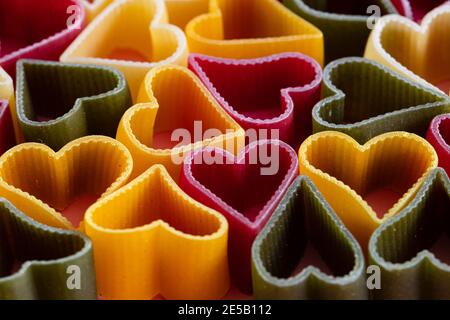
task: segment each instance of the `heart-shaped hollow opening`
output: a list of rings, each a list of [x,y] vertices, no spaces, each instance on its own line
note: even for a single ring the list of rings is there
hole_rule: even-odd
[[[424,198],[425,200],[412,215],[407,218],[403,219],[406,224],[399,225],[399,221],[390,225],[379,235],[376,247],[379,254],[385,261],[396,264],[406,263],[416,257],[419,252],[426,250],[432,253],[442,262],[450,266],[450,217],[449,213],[450,203],[450,196],[445,188],[443,183],[434,183],[429,192],[430,194]],[[393,237],[388,235],[395,235],[395,240],[393,243]],[[400,228],[403,232],[397,232]]]
[[[208,82],[207,86],[213,87],[231,110],[246,117],[254,119],[267,120],[273,119],[278,117],[287,111],[287,103],[281,93],[283,89],[302,87],[311,83],[317,78],[317,70],[312,63],[293,56],[286,56],[267,61],[257,61],[250,63],[241,62],[228,63],[224,61],[198,57],[194,58],[194,63],[197,63],[201,71],[206,77]]]
[[[375,144],[365,145],[363,150],[355,148],[355,144],[348,140],[337,141],[338,137],[330,136],[322,136],[310,145],[306,153],[307,161],[315,168],[345,184],[364,200],[374,211],[379,219],[383,218],[388,212],[416,183],[432,165],[433,157],[429,155],[429,149],[425,150],[426,146],[420,144],[415,140],[408,140],[398,136],[393,136],[379,141]]]
[[[439,122],[437,130],[440,135],[445,143],[448,147],[450,150],[450,117],[445,117],[440,121]]]
[[[73,109],[77,99],[91,97],[107,93],[118,87],[119,81],[117,75],[110,71],[87,67],[86,68],[76,65],[54,65],[30,63],[23,63],[23,111],[26,118],[32,121],[44,122],[56,119],[63,116]]]
[[[69,0],[48,0],[44,1],[28,0],[21,1],[2,1],[0,7],[0,36],[1,42],[0,59],[3,57],[23,48],[28,47],[61,32],[67,28],[67,20],[69,16],[67,13],[67,8],[75,3]]]
[[[173,54],[177,50],[175,41],[166,41],[164,50],[154,48],[153,34],[151,30],[151,24],[154,19],[161,14],[161,9],[157,1],[141,0],[131,0],[126,2],[122,3],[107,15],[104,15],[102,21],[96,20],[99,25],[95,31],[96,41],[85,41],[77,50],[80,55],[94,58],[109,59],[143,62],[148,62],[164,60]],[[166,37],[174,37],[170,33]]]
[[[293,161],[287,150],[283,148],[272,148],[273,145],[266,144],[257,146],[246,153],[244,158],[238,161],[231,154],[209,149],[196,155],[196,157],[201,156],[204,161],[198,162],[194,156],[190,169],[193,178],[203,187],[212,193],[216,199],[212,201],[223,202],[238,214],[241,215],[251,222],[256,222],[270,201],[279,191],[280,186],[285,182],[287,175],[292,171]],[[276,164],[278,169],[275,174],[264,175],[260,169],[271,166]],[[264,154],[268,155],[263,160],[255,158]],[[215,163],[210,163],[209,159],[214,159]],[[270,160],[274,160],[269,164]]]
[[[305,183],[303,182],[300,191],[296,192],[289,200],[286,206],[286,211],[265,236],[261,242],[259,251],[261,260],[264,267],[272,276],[281,279],[289,279],[299,274],[309,266],[314,266],[324,273],[336,277],[341,277],[347,275],[355,268],[355,257],[352,247],[343,236],[342,231],[325,211],[317,210],[322,206],[317,204],[312,195],[304,192]]]
[[[329,74],[329,81],[346,95],[343,102],[336,102],[337,104],[321,110],[321,115],[328,121],[339,124],[353,124],[392,112],[441,100],[442,98],[437,95],[414,86],[389,74],[383,69],[369,63],[362,63],[358,61],[338,64],[333,68]],[[391,88],[398,88],[395,93],[390,93]],[[427,128],[423,127],[425,134]],[[343,105],[343,108],[337,108]]]
[[[303,0],[303,2],[311,8],[320,11],[330,13],[349,15],[353,15],[368,16],[369,14],[367,11],[371,5],[380,5],[381,1],[367,0],[344,0],[336,1],[330,0],[326,1],[320,0]]]
[[[161,173],[161,169],[155,169],[151,176],[145,180],[145,183],[134,184],[127,192],[122,192],[119,196],[113,197],[97,208],[92,218],[96,224],[108,229],[117,230],[132,229],[148,225],[156,221],[162,221],[168,224],[173,228],[185,234],[196,236],[208,236],[213,234],[219,230],[221,226],[221,222],[216,217],[212,215],[203,207],[191,205],[186,200],[186,195],[180,190],[176,190],[171,184],[168,176]],[[113,212],[117,213],[112,215]]]
[[[231,130],[230,122],[226,121],[218,106],[214,106],[215,101],[203,91],[199,82],[195,81],[194,75],[181,69],[166,68],[160,70],[152,79],[148,86],[152,88],[152,92],[154,99],[158,104],[157,114],[154,122],[153,133],[149,128],[148,120],[150,116],[151,110],[145,110],[134,115],[131,120],[131,127],[134,134],[140,142],[150,148],[159,149],[169,149],[184,146],[228,133],[227,130]]]
[[[7,184],[40,200],[56,211],[64,215],[64,211],[68,210],[66,218],[76,227],[83,219],[85,210],[103,194],[115,183],[123,178],[129,160],[126,153],[117,150],[116,146],[108,142],[99,142],[93,143],[83,143],[76,145],[62,154],[52,155],[49,150],[38,147],[25,147],[16,151],[0,164],[0,178]]]
[[[58,234],[48,229],[39,229],[36,224],[32,225],[28,219],[11,213],[10,208],[5,205],[5,202],[0,202],[0,278],[11,275],[17,272],[26,261],[44,261],[60,259],[75,254],[84,248],[86,244],[82,237],[73,234]]]
[[[222,13],[223,35],[223,40],[252,39],[257,39],[273,37],[280,37],[297,35],[303,33],[308,33],[309,29],[305,26],[303,32],[288,19],[281,17],[275,18],[272,13],[281,5],[275,1],[249,0],[244,1],[240,0],[217,0],[218,7]],[[197,30],[202,37],[209,38],[210,30],[205,27]]]
[[[434,16],[432,22],[426,26],[422,26],[424,33],[419,33],[409,25],[399,21],[392,21],[383,28],[380,39],[382,48],[399,63],[406,68],[429,83],[437,87],[446,93],[450,92],[450,60],[446,54],[450,49],[450,25],[448,22],[450,18],[450,10],[446,9]]]

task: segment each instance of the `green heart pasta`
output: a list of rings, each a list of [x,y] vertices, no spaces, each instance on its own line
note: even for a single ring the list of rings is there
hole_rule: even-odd
[[[365,263],[363,253],[358,243],[327,203],[317,188],[308,177],[302,176],[294,181],[272,217],[256,239],[252,247],[253,287],[256,298],[261,299],[366,299],[368,295],[365,277]],[[326,274],[317,268],[311,265],[299,270],[298,265],[303,258],[308,242],[313,245],[332,274]]]
[[[39,223],[30,218],[20,211],[4,198],[0,198],[0,300],[13,299],[71,299],[96,299],[95,275],[91,241],[85,236],[78,232],[59,229],[47,226]]]
[[[390,0],[362,0],[346,1],[302,0],[283,0],[284,5],[302,18],[318,27],[324,33],[325,49],[325,60],[328,62],[339,58],[351,56],[363,56],[366,43],[371,31],[370,27],[372,23],[376,22],[374,14],[378,14],[383,15],[397,13],[396,9],[392,4]]]
[[[18,63],[17,70],[16,107],[18,123],[23,133],[25,141],[40,142],[49,146],[56,151],[68,143],[78,138],[89,135],[102,135],[114,137],[121,118],[124,113],[132,104],[130,92],[125,78],[122,73],[110,67],[60,63],[35,60],[23,60]]]
[[[419,84],[417,84],[377,63],[363,58],[343,58],[330,63],[324,70],[322,95],[323,99],[313,108],[313,129],[315,133],[323,131],[337,131],[347,134],[362,144],[381,134],[394,131],[404,131],[417,134],[423,137],[425,136],[430,123],[435,116],[450,112],[450,98],[444,94]]]
[[[369,241],[369,249],[370,263],[379,266],[381,271],[381,289],[372,291],[374,299],[450,299],[450,266],[448,260],[450,249],[445,243],[445,238],[450,239],[450,180],[443,169],[438,168],[431,173],[419,191],[414,201],[395,217],[389,220],[376,230]],[[433,250],[439,247],[440,242],[440,250]]]

